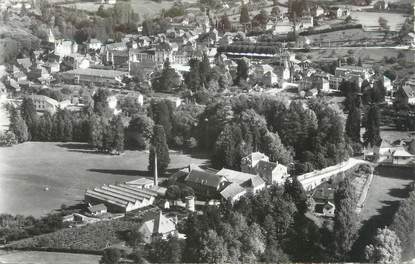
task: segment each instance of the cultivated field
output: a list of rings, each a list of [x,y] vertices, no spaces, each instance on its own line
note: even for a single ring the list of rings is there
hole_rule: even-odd
[[[121,219],[116,219],[118,220],[107,221],[91,224],[77,228],[68,228],[59,230],[55,232],[24,239],[9,243],[8,247],[15,249],[23,248],[48,248],[58,250],[85,250],[98,252],[100,251],[109,245],[114,245],[122,243],[124,239],[123,235],[127,230],[138,229],[141,225],[141,223],[136,221],[128,221]]]
[[[384,65],[383,61],[384,57],[397,57],[401,51],[404,55],[404,59],[408,62],[414,62],[415,50],[400,49],[388,48],[370,48],[360,47],[356,48],[346,47],[344,48],[337,48],[317,50],[313,50],[309,52],[303,53],[306,56],[311,56],[311,60],[315,60],[317,61],[322,58],[328,59],[332,59],[341,56],[350,56],[347,51],[351,50],[353,51],[353,55],[357,60],[359,57],[363,59],[363,63],[377,63],[381,62],[383,66]]]
[[[65,264],[96,264],[99,262],[100,256],[96,255],[79,254],[63,253],[48,252],[26,251],[21,251],[1,252],[0,250],[0,263],[9,264]]]
[[[169,9],[174,5],[174,1],[164,1],[158,2],[150,0],[130,0],[133,11],[139,14],[142,21],[146,18],[150,18],[156,15],[160,14],[162,9]],[[77,2],[75,3],[65,4],[61,6],[63,6],[86,11],[91,12],[96,12],[101,4],[94,2]],[[195,0],[184,0],[183,3],[193,3],[198,2]],[[104,9],[112,7],[114,5],[104,4]]]
[[[68,205],[76,203],[82,200],[85,189],[96,186],[135,179],[140,176],[148,176],[147,168],[148,164],[148,153],[136,151],[126,151],[122,156],[113,156],[95,153],[84,144],[74,143],[60,143],[29,142],[8,148],[0,148],[0,213],[8,213],[40,216],[58,208],[64,203]],[[173,169],[186,166],[190,163],[199,164],[205,163],[206,159],[182,154],[170,153],[171,161],[169,169]]]

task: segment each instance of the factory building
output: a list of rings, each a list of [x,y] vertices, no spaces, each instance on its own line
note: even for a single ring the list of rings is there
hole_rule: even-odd
[[[156,197],[164,194],[166,189],[155,185],[152,181],[144,178],[141,178],[133,181],[112,185],[105,185],[95,188],[86,190],[84,201],[92,205],[103,204],[107,207],[109,212],[120,213],[124,213],[139,209],[153,204]],[[154,184],[150,184],[151,181]]]

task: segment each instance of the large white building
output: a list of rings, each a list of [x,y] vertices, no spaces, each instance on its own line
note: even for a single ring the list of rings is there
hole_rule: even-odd
[[[287,167],[281,164],[274,162],[269,162],[269,157],[262,153],[258,152],[255,152],[241,159],[241,166],[242,172],[259,175],[267,184],[274,184],[274,183],[282,185],[289,176]]]

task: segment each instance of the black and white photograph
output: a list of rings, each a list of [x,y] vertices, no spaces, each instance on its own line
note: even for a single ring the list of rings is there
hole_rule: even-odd
[[[274,263],[350,263],[415,264],[415,0],[0,0],[0,264],[127,264],[182,263],[235,264]]]

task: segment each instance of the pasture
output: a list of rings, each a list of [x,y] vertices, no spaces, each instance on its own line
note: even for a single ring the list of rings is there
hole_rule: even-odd
[[[147,169],[148,163],[148,152],[142,151],[126,151],[123,155],[117,156],[96,153],[83,143],[28,142],[6,148],[0,148],[0,213],[7,213],[40,216],[60,207],[63,203],[69,205],[82,201],[85,190],[92,187],[131,180],[141,177],[149,176]],[[177,153],[170,153],[170,164],[169,169],[173,170],[187,166],[191,163],[200,164],[207,162],[206,157],[198,157]]]

